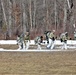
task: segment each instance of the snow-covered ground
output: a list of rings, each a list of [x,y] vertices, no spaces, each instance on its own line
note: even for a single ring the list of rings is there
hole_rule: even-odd
[[[17,44],[17,41],[15,40],[0,40],[0,44]],[[72,45],[76,45],[76,40],[69,40],[68,39],[67,44]],[[61,40],[56,40],[55,43],[57,45],[61,45],[63,44],[59,41]],[[35,44],[33,39],[32,41],[31,39],[30,44],[34,45],[32,44]],[[44,40],[45,44],[44,42],[45,45],[48,43]]]
[[[15,40],[0,40],[0,44],[17,44],[17,41]]]
[[[18,50],[13,50],[9,49],[9,50],[1,48],[0,47],[0,51],[4,51],[17,52],[15,51],[20,52],[41,52],[54,51],[67,51],[69,50],[61,50],[62,42],[61,44],[60,40],[56,40],[55,43],[55,45],[59,45],[60,46],[56,47],[60,49],[48,50],[47,49],[39,50],[35,49],[31,50],[33,49],[26,50],[22,50],[16,49]],[[76,49],[76,40],[69,40],[67,41],[68,47],[69,49],[73,49],[69,51],[73,51]],[[17,41],[15,40],[0,40],[0,44],[17,44]],[[30,45],[35,45],[34,40],[31,40],[30,43]],[[44,40],[45,43],[42,45],[46,45],[48,43]]]
[[[54,50],[46,50],[48,49],[42,50],[35,50],[37,49],[31,50],[10,50],[12,49],[8,50],[4,49],[0,49],[0,52],[55,52],[64,51],[62,52],[68,51],[66,52],[71,51],[76,51],[74,50],[63,50],[59,49],[58,51],[58,49]]]

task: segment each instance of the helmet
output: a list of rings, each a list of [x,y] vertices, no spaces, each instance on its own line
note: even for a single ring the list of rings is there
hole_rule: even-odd
[[[55,30],[52,31],[55,32]]]
[[[68,32],[65,32],[66,35]]]

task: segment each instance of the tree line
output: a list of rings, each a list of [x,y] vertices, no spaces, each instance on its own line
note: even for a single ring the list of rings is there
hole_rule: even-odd
[[[54,29],[56,30],[56,35],[58,35],[62,32],[66,31],[68,32],[70,36],[72,36],[75,29],[75,5],[76,1],[74,0],[0,0],[0,34],[2,37],[2,39],[7,39],[7,36],[12,39],[17,37],[16,36],[16,35],[22,33],[26,33],[24,32],[29,31],[30,33],[31,38],[33,38],[39,35],[43,35],[45,31],[50,31]]]

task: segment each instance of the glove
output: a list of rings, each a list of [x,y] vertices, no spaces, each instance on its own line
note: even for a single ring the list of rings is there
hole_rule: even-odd
[[[55,38],[53,36],[52,40],[55,41]]]
[[[64,42],[62,41],[64,40],[60,39],[61,42]]]

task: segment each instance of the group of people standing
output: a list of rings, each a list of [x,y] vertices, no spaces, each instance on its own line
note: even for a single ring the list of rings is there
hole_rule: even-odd
[[[19,49],[23,49],[28,50],[30,42],[30,39],[29,32],[27,32],[24,34],[18,35],[17,40],[17,44],[19,45]],[[47,49],[54,49],[55,47],[56,36],[55,35],[55,30],[51,30],[53,31],[48,32],[45,34],[46,36],[47,45],[46,46]],[[62,49],[67,49],[67,44],[68,34],[69,33],[65,32],[61,34],[60,37],[60,41],[61,41],[63,45],[62,44]],[[35,44],[37,45],[37,49],[40,50],[41,50],[41,44],[46,42],[42,41],[44,40],[44,37],[42,36],[37,36],[34,40]]]
[[[26,32],[24,35],[23,33],[18,35],[17,38],[17,43],[19,46],[19,50],[23,49],[27,50],[29,48],[29,44],[30,40],[29,32]]]
[[[55,30],[52,31],[48,33],[47,34],[48,40],[47,49],[54,49],[55,47],[55,42],[57,38],[55,35]],[[60,34],[60,38],[59,38],[62,43],[62,49],[67,49],[67,46],[68,34],[69,33],[65,32]]]

